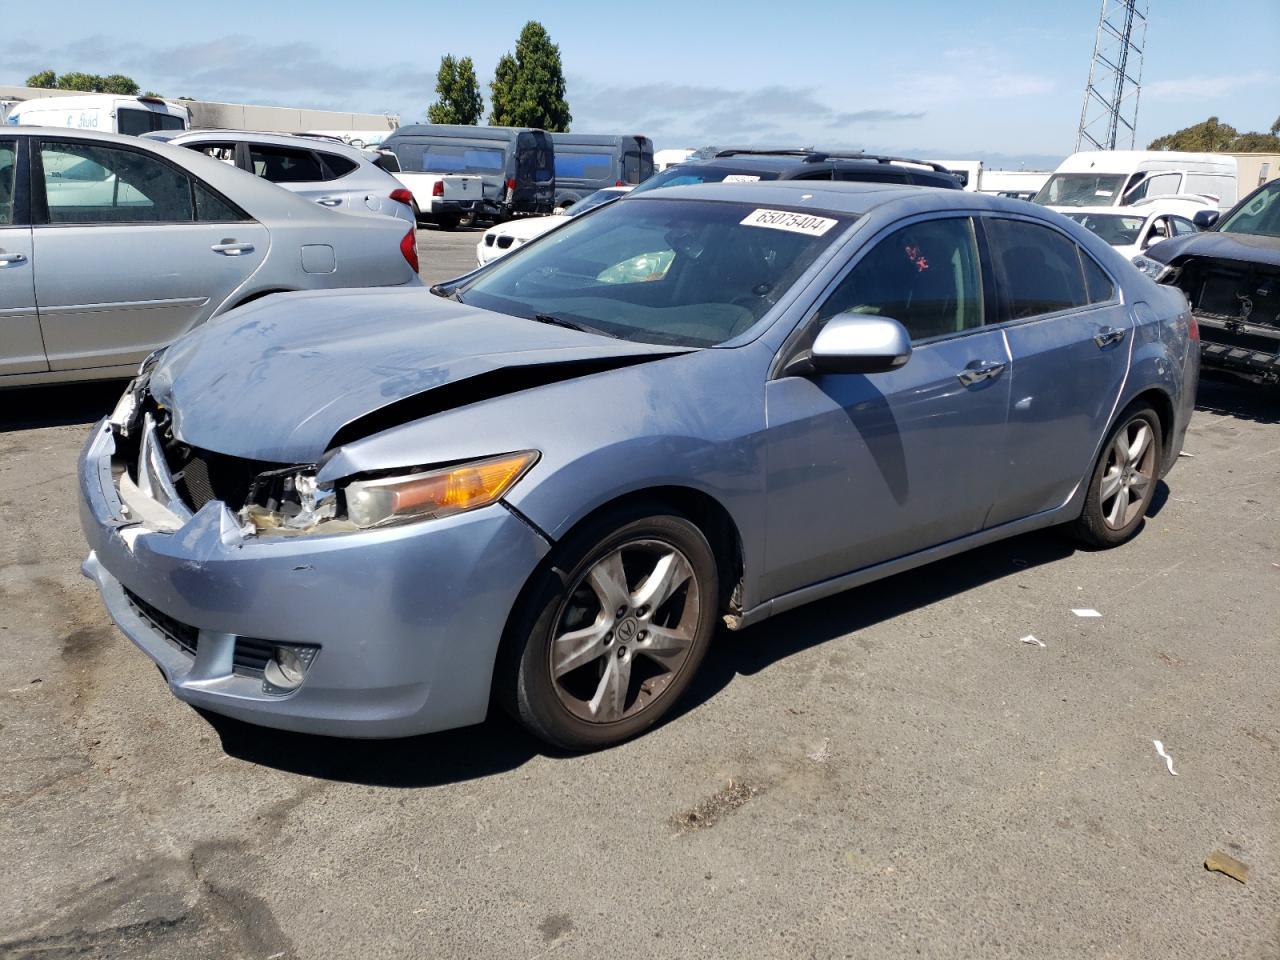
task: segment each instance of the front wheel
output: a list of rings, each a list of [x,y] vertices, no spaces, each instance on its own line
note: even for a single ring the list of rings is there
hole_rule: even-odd
[[[709,542],[697,527],[682,516],[633,509],[597,522],[561,543],[526,596],[504,644],[496,685],[504,707],[535,735],[559,747],[574,750],[598,749],[623,741],[650,727],[669,711],[688,686],[705,653],[715,629],[719,589],[716,563]]]
[[[1119,419],[1109,436],[1093,472],[1083,511],[1073,528],[1074,537],[1087,546],[1105,548],[1119,545],[1132,537],[1141,525],[1152,499],[1158,479],[1163,441],[1160,419],[1150,406],[1130,407]]]

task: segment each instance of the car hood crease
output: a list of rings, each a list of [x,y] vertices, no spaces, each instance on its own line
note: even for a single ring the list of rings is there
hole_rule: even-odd
[[[249,459],[301,464],[319,460],[343,426],[408,398],[485,374],[503,393],[499,371],[565,365],[566,377],[578,370],[597,372],[611,360],[628,363],[684,351],[670,346],[629,342],[486,311],[416,290],[284,295],[256,303],[188,335],[168,350],[151,375],[151,391],[157,402],[171,412],[175,438],[201,449]]]

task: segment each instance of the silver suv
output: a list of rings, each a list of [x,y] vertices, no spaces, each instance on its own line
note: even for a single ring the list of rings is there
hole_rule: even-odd
[[[318,137],[226,130],[160,131],[146,136],[200,152],[243,169],[321,205],[346,213],[384,215],[414,223],[411,194],[399,181],[377,165],[368,153],[335,139]]]

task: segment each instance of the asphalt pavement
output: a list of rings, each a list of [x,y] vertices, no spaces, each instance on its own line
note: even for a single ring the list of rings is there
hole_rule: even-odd
[[[1185,450],[1136,540],[1112,552],[1079,552],[1051,532],[1017,538],[844,594],[716,641],[680,714],[639,740],[590,756],[548,752],[499,715],[478,727],[395,742],[349,742],[275,732],[196,713],[169,695],[156,668],[113,628],[79,566],[86,548],[79,533],[73,467],[88,424],[111,409],[119,384],[0,392],[0,959],[96,957],[126,960],[607,957],[1280,958],[1280,395],[1233,382],[1205,382]],[[423,275],[435,281],[470,269],[479,232],[421,232]],[[1203,868],[1216,850],[1249,864],[1247,884]],[[1174,761],[1175,777],[1152,745],[1157,739]]]

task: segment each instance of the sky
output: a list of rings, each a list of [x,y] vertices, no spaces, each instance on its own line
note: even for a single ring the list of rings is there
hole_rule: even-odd
[[[41,3],[9,3],[0,19],[0,84],[20,84],[36,70],[125,73],[145,88],[173,97],[399,114],[404,123],[422,119],[433,96],[440,55],[472,56],[485,93],[496,63],[529,18],[541,21],[561,50],[574,129],[586,133],[644,133],[660,148],[752,144],[856,148],[936,159],[982,159],[992,166],[1050,167],[1073,150],[1101,0],[985,0],[962,5],[952,0],[670,2],[637,4],[635,17],[620,15],[621,6],[568,0],[545,4],[493,0],[472,4],[393,0],[280,2],[148,3],[59,0],[55,19]],[[1136,145],[1214,115],[1242,130],[1266,130],[1280,113],[1280,0],[1151,0]]]

